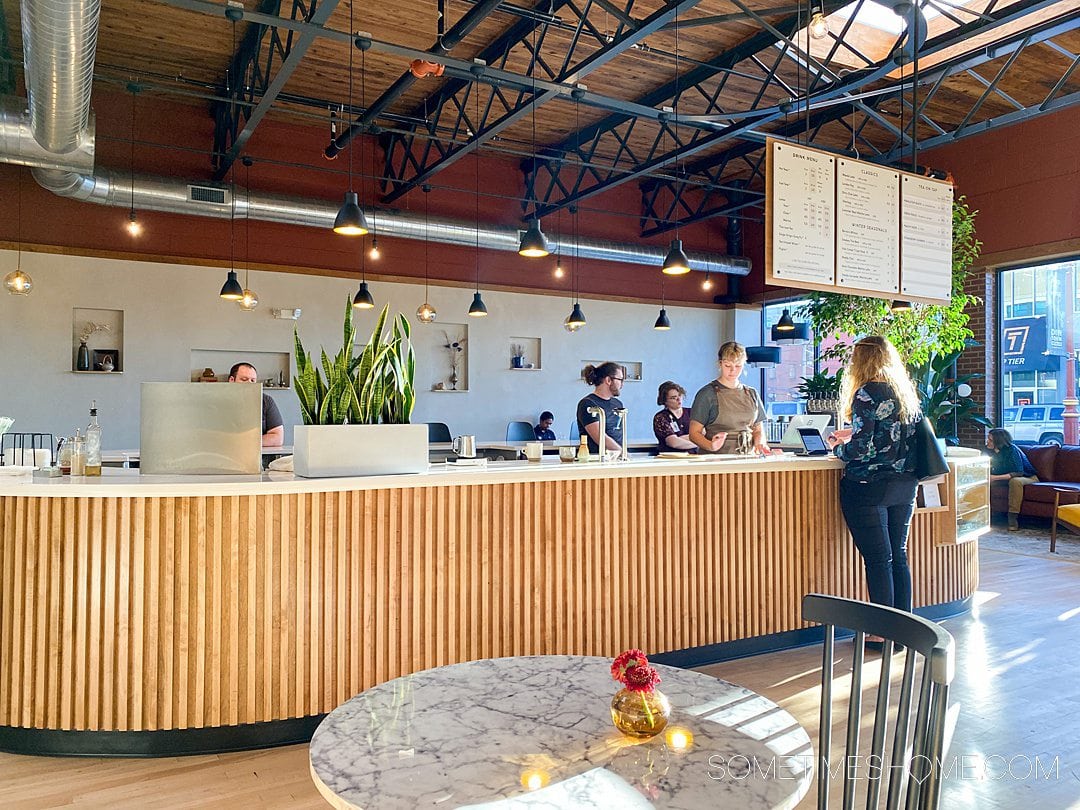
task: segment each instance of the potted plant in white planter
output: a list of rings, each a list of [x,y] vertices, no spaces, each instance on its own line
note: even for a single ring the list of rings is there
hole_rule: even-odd
[[[343,344],[334,359],[321,350],[321,363],[317,366],[302,345],[298,332],[294,330],[297,374],[294,380],[304,425],[294,428],[294,472],[303,477],[318,477],[426,472],[428,465],[427,426],[409,424],[415,401],[414,385],[415,361],[407,318],[398,314],[390,334],[384,333],[389,307],[384,307],[366,345],[358,356],[353,355],[354,328],[351,301],[346,301]]]

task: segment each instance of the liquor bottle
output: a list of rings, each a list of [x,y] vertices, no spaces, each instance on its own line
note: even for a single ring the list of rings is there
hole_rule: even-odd
[[[84,443],[85,465],[85,476],[101,476],[101,429],[98,423],[96,400],[91,403],[90,414],[90,420],[86,430]]]
[[[580,441],[577,453],[577,462],[589,462],[589,451],[587,442],[587,438],[583,433],[580,437]]]

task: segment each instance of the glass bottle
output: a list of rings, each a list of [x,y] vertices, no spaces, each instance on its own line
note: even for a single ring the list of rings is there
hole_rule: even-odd
[[[98,422],[96,400],[91,403],[90,414],[90,420],[86,430],[84,451],[85,455],[85,476],[101,476],[101,443],[102,433]]]
[[[70,475],[71,471],[71,457],[73,446],[73,439],[69,437],[62,437],[58,454],[58,465],[61,469],[61,475]]]
[[[577,461],[581,462],[585,462],[589,461],[589,452],[586,435],[582,434],[581,436],[577,453]]]
[[[77,429],[76,433],[71,442],[70,473],[73,476],[85,476],[85,445],[83,437]]]

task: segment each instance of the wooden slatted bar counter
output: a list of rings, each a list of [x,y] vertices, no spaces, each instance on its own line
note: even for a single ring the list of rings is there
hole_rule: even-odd
[[[506,463],[473,470],[434,468],[422,476],[305,480],[277,472],[259,478],[140,476],[133,470],[106,471],[104,478],[0,483],[0,748],[20,752],[168,754],[267,745],[305,738],[321,715],[365,688],[413,671],[484,657],[543,654],[614,655],[628,647],[681,654],[686,661],[716,659],[729,644],[776,646],[807,631],[798,611],[802,594],[814,591],[865,598],[862,565],[844,527],[838,504],[838,461],[785,458],[712,462],[646,460],[619,464]],[[915,514],[910,545],[916,605],[963,607],[977,586],[977,543],[955,544],[955,517],[944,508]]]

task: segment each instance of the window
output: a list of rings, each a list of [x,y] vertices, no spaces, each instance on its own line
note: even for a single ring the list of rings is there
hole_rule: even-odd
[[[1012,407],[1008,407],[1004,409],[1003,416],[1003,421],[1007,423],[1016,421],[1018,408]]]
[[[1071,396],[1077,396],[1077,359],[1080,348],[1080,318],[1075,313],[1080,301],[1080,256],[1066,260],[1001,271],[999,288],[1001,293],[999,336],[1002,363],[998,379],[1006,421],[1015,406],[1056,404]],[[1022,408],[1018,421],[1034,421],[1026,416],[1030,409]],[[1046,409],[1040,407],[1038,421],[1045,417]],[[1050,420],[1057,418],[1054,413],[1060,409],[1050,409]]]
[[[1022,409],[1020,419],[1021,422],[1036,422],[1043,421],[1045,417],[1045,408],[1040,408],[1027,407]]]

